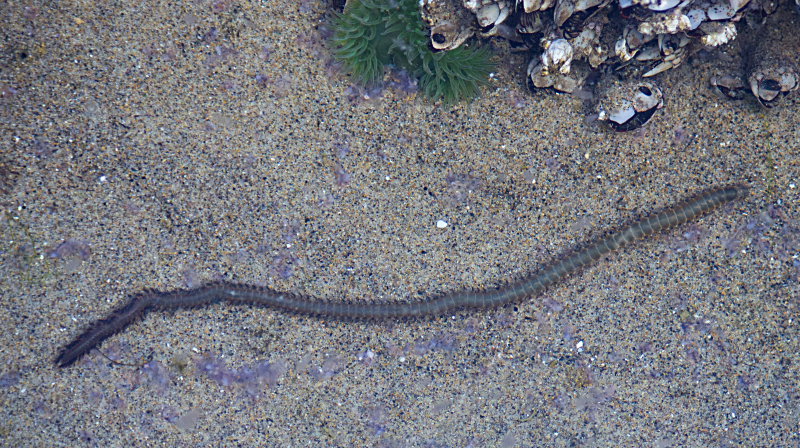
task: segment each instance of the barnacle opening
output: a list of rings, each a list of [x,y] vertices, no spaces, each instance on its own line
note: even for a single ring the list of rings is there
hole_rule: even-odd
[[[758,83],[758,89],[757,98],[762,105],[767,108],[771,108],[777,105],[780,99],[780,95],[782,91],[782,87],[779,81],[772,79],[766,79]]]

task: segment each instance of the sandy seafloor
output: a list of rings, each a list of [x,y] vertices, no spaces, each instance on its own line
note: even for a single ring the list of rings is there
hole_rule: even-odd
[[[235,2],[220,13],[205,1],[164,3],[59,1],[36,4],[4,2],[0,109],[3,219],[0,294],[0,446],[436,446],[641,446],[650,447],[797,446],[800,405],[798,329],[799,112],[797,96],[771,112],[748,101],[727,101],[713,94],[705,80],[737,62],[736,48],[705,54],[656,79],[666,95],[665,106],[643,131],[619,134],[585,121],[590,106],[574,96],[527,92],[522,74],[531,54],[508,54],[506,44],[495,43],[501,66],[480,99],[448,109],[386,88],[379,100],[353,101],[345,91],[353,82],[328,70],[319,34],[326,6],[313,2]],[[105,353],[123,363],[149,362],[141,368],[113,365],[95,351],[68,369],[57,369],[52,362],[61,346],[142,288],[169,290],[224,279],[302,292],[329,299],[402,301],[463,288],[491,287],[522,276],[619,226],[701,190],[734,182],[750,184],[752,195],[678,229],[669,230],[606,258],[516,307],[408,322],[358,323],[288,316],[265,309],[222,305],[150,315],[102,344]]]

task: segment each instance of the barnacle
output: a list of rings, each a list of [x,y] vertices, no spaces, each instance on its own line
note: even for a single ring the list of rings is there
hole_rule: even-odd
[[[405,69],[417,79],[420,91],[433,100],[441,99],[447,104],[469,99],[477,95],[480,86],[486,83],[493,64],[490,60],[491,54],[484,48],[474,48],[463,46],[450,51],[434,52],[428,45],[429,39],[423,25],[416,0],[354,0],[349,2],[342,14],[335,14],[333,25],[334,33],[330,40],[332,44],[334,57],[364,85],[381,81],[385,66],[392,65]]]

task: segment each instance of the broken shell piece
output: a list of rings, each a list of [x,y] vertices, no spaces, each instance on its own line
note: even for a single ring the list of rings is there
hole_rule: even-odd
[[[617,132],[625,132],[637,129],[646,124],[663,104],[663,98],[661,90],[651,82],[643,81],[629,82],[608,81],[601,83],[601,88],[598,115],[598,120],[605,121]]]

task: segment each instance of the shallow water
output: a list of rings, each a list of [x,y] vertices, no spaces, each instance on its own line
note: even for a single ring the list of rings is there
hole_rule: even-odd
[[[584,120],[592,111],[577,97],[527,91],[522,76],[530,55],[508,53],[497,43],[502,65],[480,99],[447,109],[391,89],[366,102],[347,97],[352,80],[329,74],[318,34],[325,7],[317,3],[238,3],[219,13],[206,3],[166,6],[60,2],[26,12],[19,4],[2,7],[7,30],[0,87],[15,90],[0,103],[3,203],[0,329],[0,437],[7,446],[269,445],[410,446],[789,446],[797,443],[798,387],[797,323],[798,267],[798,97],[776,110],[720,99],[706,85],[711,74],[736,63],[736,55],[695,59],[655,79],[666,94],[665,106],[642,131],[618,134]],[[520,277],[630,221],[707,188],[737,182],[750,184],[751,196],[677,229],[665,232],[608,257],[517,307],[409,322],[358,323],[288,316],[264,309],[224,306],[151,314],[101,345],[107,356],[126,363],[147,362],[142,368],[116,366],[95,352],[66,370],[51,365],[60,347],[138,290],[191,287],[222,279],[297,291],[332,300],[413,300],[456,289],[490,287]]]

